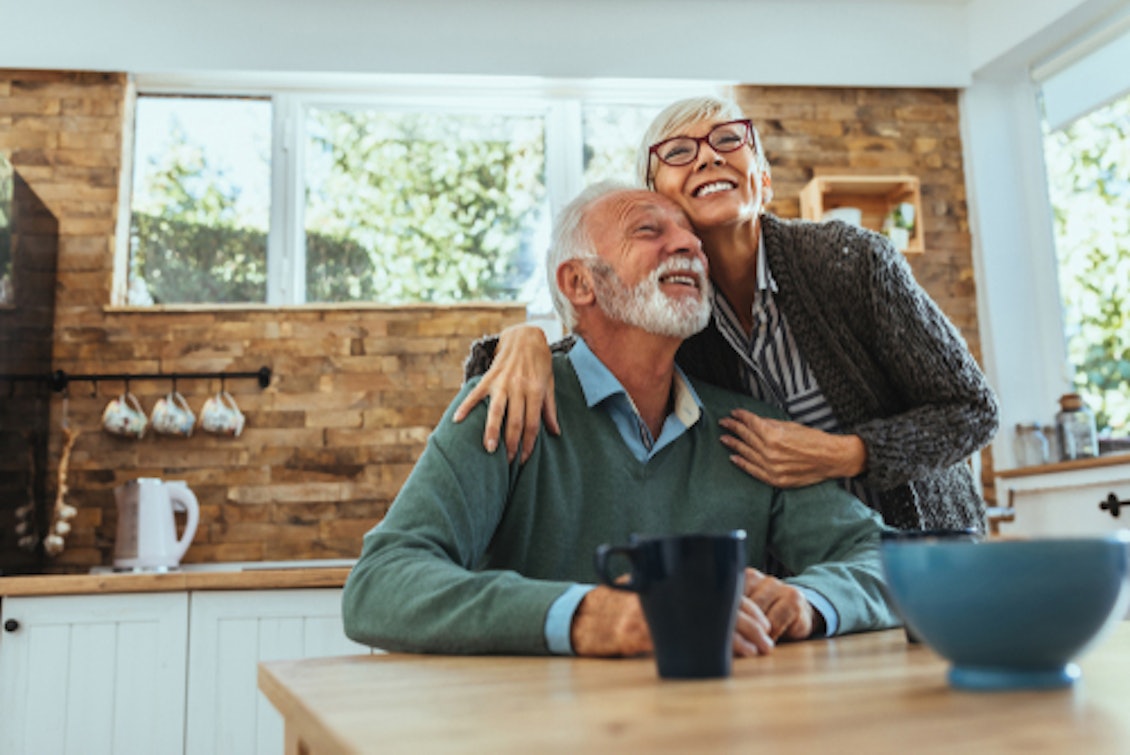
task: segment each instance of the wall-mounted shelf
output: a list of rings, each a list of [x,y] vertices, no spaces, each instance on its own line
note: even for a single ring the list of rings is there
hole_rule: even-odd
[[[907,246],[903,251],[908,254],[921,253],[925,251],[921,206],[920,183],[916,176],[901,174],[876,174],[856,173],[842,169],[817,169],[814,177],[800,192],[800,210],[802,219],[820,221],[827,210],[842,207],[856,207],[862,211],[862,226],[882,233],[883,222],[893,207],[901,202],[910,202],[914,207],[914,227]]]

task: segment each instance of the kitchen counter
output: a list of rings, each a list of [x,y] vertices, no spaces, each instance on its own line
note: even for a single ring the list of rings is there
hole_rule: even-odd
[[[1097,457],[1055,462],[1007,470],[996,471],[996,477],[1004,480],[1067,472],[1073,472],[1083,470],[1092,470],[1121,465],[1130,464],[1130,453],[1121,452]]]
[[[163,573],[115,573],[107,567],[98,569],[90,574],[64,575],[40,575],[0,577],[0,597],[189,591],[286,589],[297,588],[335,588],[343,585],[351,569],[351,562],[346,560],[313,560],[284,562],[248,562],[221,564],[185,564],[179,571]]]

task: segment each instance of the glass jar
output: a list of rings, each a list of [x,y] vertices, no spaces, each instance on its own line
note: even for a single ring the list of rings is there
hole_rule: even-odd
[[[1061,460],[1069,460],[1094,457],[1098,455],[1096,423],[1093,413],[1083,402],[1082,397],[1077,393],[1061,395],[1060,402],[1061,410],[1056,416],[1057,436]]]
[[[1016,425],[1016,453],[1019,466],[1026,467],[1047,464],[1050,460],[1048,443],[1040,423],[1032,423],[1021,423]]]

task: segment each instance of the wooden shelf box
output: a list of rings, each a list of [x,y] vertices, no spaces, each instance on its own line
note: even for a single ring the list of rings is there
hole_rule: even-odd
[[[911,175],[873,174],[854,174],[849,172],[825,173],[818,170],[816,175],[802,190],[799,197],[801,217],[807,220],[820,221],[827,210],[843,207],[858,207],[862,213],[862,226],[881,233],[884,220],[895,205],[906,201],[914,206],[914,225],[905,254],[925,252],[919,178]]]

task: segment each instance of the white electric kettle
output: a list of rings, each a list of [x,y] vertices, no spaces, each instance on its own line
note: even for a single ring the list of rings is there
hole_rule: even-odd
[[[183,481],[163,481],[157,478],[138,478],[115,488],[118,518],[113,568],[118,571],[166,571],[177,568],[195,534],[199,519],[198,500]],[[178,541],[174,515],[177,510],[184,511],[187,516],[184,531]]]

